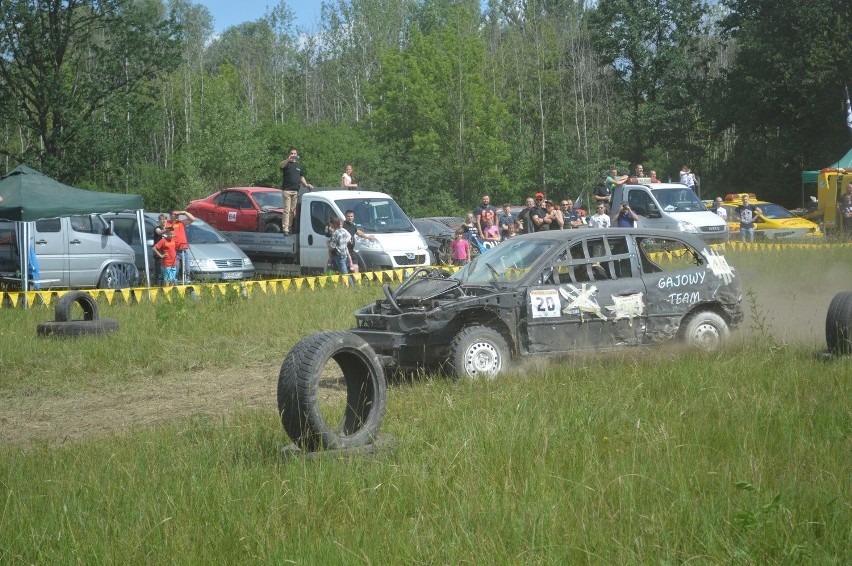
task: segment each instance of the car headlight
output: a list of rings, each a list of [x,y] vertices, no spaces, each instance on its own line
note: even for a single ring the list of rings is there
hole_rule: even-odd
[[[251,260],[247,257],[246,256],[243,260],[243,267],[246,268],[253,268],[253,264]]]
[[[359,249],[378,251],[382,250],[383,248],[380,242],[376,239],[358,238],[356,244]]]
[[[694,224],[684,221],[678,221],[678,229],[683,232],[692,233],[699,233],[699,231]]]
[[[199,270],[203,270],[207,271],[216,269],[216,265],[214,261],[210,259],[194,259],[189,262],[190,268],[194,268]]]

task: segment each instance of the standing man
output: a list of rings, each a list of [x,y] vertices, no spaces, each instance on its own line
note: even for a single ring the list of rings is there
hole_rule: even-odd
[[[525,202],[525,208],[520,211],[516,220],[520,225],[523,233],[531,233],[534,231],[530,214],[535,204],[533,197],[528,197]]]
[[[545,206],[545,196],[542,192],[535,193],[534,205],[530,210],[530,216],[532,232],[537,232],[549,229],[549,223],[550,219],[547,219],[547,224],[545,224],[547,213]]]
[[[713,206],[712,211],[723,219],[727,221],[727,211],[722,205],[723,202],[721,197],[716,197]]]
[[[349,250],[353,265],[357,265],[358,263],[355,258],[357,254],[354,250],[355,240],[355,236],[370,240],[375,240],[375,235],[366,233],[361,230],[359,225],[355,223],[355,215],[354,210],[347,210],[345,213],[345,220],[342,226],[350,235],[350,239],[348,243]]]
[[[602,204],[598,204],[597,208],[597,212],[590,217],[589,222],[589,227],[600,228],[609,228],[611,225],[611,221],[606,211],[606,205]]]
[[[166,222],[166,228],[172,228],[174,233],[174,240],[177,258],[177,270],[181,280],[182,284],[186,284],[189,271],[189,246],[186,234],[186,226],[195,221],[195,217],[190,213],[184,210],[172,210],[170,220]],[[184,216],[183,220],[180,216]]]
[[[563,216],[565,229],[573,229],[578,228],[583,225],[583,219],[574,208],[574,204],[571,199],[567,199],[561,202],[561,211]]]
[[[490,204],[490,195],[482,195],[481,205],[477,207],[474,211],[478,232],[480,234],[484,234],[484,230],[486,226],[486,222],[489,218],[495,226],[497,222],[497,208]]]
[[[852,190],[851,190],[843,194],[843,201],[839,208],[839,217],[842,223],[840,227],[847,239],[852,235]],[[852,183],[848,186],[852,188]]]
[[[746,195],[742,197],[742,205],[737,206],[735,210],[740,222],[741,241],[745,244],[747,238],[754,244],[754,223],[758,215],[762,214],[762,211],[754,205],[749,204],[749,197]]]
[[[600,186],[596,187],[594,198],[597,204],[604,203],[607,213],[610,209],[612,193],[616,186],[624,184],[628,179],[627,175],[618,175],[618,170],[614,167],[610,169],[609,174],[606,178],[605,183],[603,187]]]
[[[637,213],[633,212],[627,202],[623,202],[618,212],[613,219],[614,225],[618,227],[636,227],[639,220]]]
[[[288,151],[288,158],[280,163],[279,168],[281,169],[283,178],[282,183],[282,188],[284,204],[282,220],[282,231],[286,236],[290,231],[290,224],[293,212],[296,208],[299,188],[303,185],[312,190],[314,186],[308,183],[306,179],[306,167],[300,163],[297,149],[291,146]]]

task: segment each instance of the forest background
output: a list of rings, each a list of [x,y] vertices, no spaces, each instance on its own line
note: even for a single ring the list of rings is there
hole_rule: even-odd
[[[314,186],[338,186],[344,165],[351,162],[360,186],[389,191],[412,216],[456,214],[474,207],[486,192],[497,202],[519,203],[538,190],[561,199],[587,193],[610,165],[626,171],[636,161],[672,181],[685,163],[700,176],[703,198],[746,190],[791,207],[801,205],[801,170],[821,168],[841,157],[852,144],[844,115],[844,89],[852,77],[852,3],[842,0],[488,0],[331,0],[324,3],[318,29],[295,29],[294,2],[281,1],[263,16],[214,34],[210,11],[188,0],[2,0],[0,10],[0,173],[25,163],[76,187],[143,194],[148,210],[169,209],[228,186],[281,186],[278,165],[290,145],[298,147]]]

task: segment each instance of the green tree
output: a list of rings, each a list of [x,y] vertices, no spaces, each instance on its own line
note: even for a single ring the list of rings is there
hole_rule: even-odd
[[[733,40],[734,62],[721,78],[720,101],[715,114],[719,130],[730,133],[733,140],[726,161],[729,178],[740,186],[752,186],[763,195],[793,205],[798,203],[799,174],[804,169],[817,168],[837,159],[850,146],[842,107],[844,86],[852,82],[852,46],[848,24],[852,19],[852,4],[843,0],[813,0],[805,5],[792,0],[728,0],[725,4],[732,10],[722,24]]]
[[[144,106],[153,82],[177,65],[178,29],[165,14],[161,0],[4,0],[0,5],[0,98],[16,101],[15,111],[6,115],[6,120],[14,120],[20,131],[19,144],[2,146],[0,150],[18,161],[34,162],[45,171],[62,179],[88,177],[98,161],[117,167],[126,166],[129,157],[120,143],[111,146],[117,151],[96,159],[91,150],[108,148],[91,142],[111,137],[116,142],[128,142],[132,135],[133,115]]]

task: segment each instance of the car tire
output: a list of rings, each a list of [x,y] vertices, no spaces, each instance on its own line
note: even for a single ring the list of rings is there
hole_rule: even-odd
[[[471,326],[463,329],[455,336],[450,344],[449,351],[448,372],[451,377],[475,379],[482,377],[491,380],[507,369],[510,359],[510,351],[506,341],[501,334],[494,329],[482,326]]]
[[[360,337],[350,332],[324,332],[311,335],[298,342],[285,357],[280,371],[277,394],[278,411],[283,427],[292,440],[305,451],[355,448],[372,443],[377,436],[386,410],[387,386],[383,368],[374,350]],[[319,393],[321,375],[329,360],[337,362],[345,380],[346,402],[341,421],[336,424],[326,422],[321,412]]]
[[[139,279],[138,270],[135,265],[127,263],[113,263],[105,267],[98,282],[98,288],[105,289],[121,289],[133,286],[137,283]]]
[[[118,321],[114,319],[97,319],[92,320],[50,321],[41,323],[37,325],[37,335],[44,337],[69,337],[96,336],[108,334],[118,331],[119,327]]]
[[[720,315],[710,311],[700,311],[689,318],[681,329],[681,337],[688,346],[697,348],[709,353],[718,351],[729,337],[730,333],[728,324]]]
[[[265,233],[282,233],[282,225],[271,222],[265,225],[264,230]]]
[[[852,291],[846,291],[835,294],[829,306],[826,318],[826,339],[829,352],[833,354],[844,355],[852,353]]]
[[[89,293],[82,291],[71,291],[61,296],[55,305],[55,322],[68,322],[72,320],[71,315],[71,310],[74,304],[78,304],[83,310],[83,321],[90,321],[99,319],[99,308],[93,297]]]

